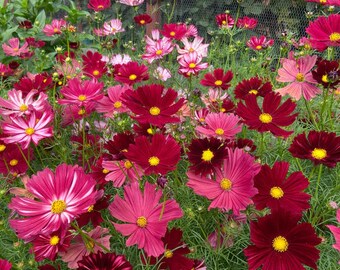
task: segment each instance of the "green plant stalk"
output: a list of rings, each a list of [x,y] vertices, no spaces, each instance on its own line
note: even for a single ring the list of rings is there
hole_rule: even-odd
[[[307,109],[309,116],[313,123],[316,129],[319,130],[318,124],[317,124],[314,116],[311,110],[310,106],[308,102],[305,98],[303,98],[305,103],[305,105]]]
[[[17,146],[21,154],[29,168],[32,172],[33,174],[34,172],[34,171],[30,165],[29,158],[29,150],[28,153],[28,157],[27,159],[23,152],[20,146],[17,144]]]

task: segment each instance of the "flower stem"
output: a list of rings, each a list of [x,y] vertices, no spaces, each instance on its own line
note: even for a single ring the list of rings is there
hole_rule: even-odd
[[[318,125],[316,122],[315,118],[312,112],[308,101],[304,98],[304,100],[309,116],[313,123],[316,129],[319,130]]]

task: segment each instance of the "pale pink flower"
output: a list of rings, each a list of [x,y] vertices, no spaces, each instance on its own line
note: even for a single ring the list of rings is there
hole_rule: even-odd
[[[32,113],[32,111],[36,111],[43,112],[46,108],[50,106],[47,100],[48,96],[41,92],[36,100],[34,97],[38,92],[37,90],[31,90],[23,99],[22,95],[22,91],[14,89],[9,91],[8,92],[8,100],[4,99],[0,97],[0,115],[12,116],[17,117],[17,116],[28,115]]]
[[[120,32],[124,32],[125,31],[123,27],[122,26],[122,21],[119,19],[113,19],[108,22],[105,22],[103,26],[103,33],[106,35],[114,35]]]
[[[202,96],[201,99],[205,105],[206,107],[213,106],[214,106],[215,103],[219,101],[222,101],[228,97],[228,95],[225,90],[222,92],[217,89],[211,88],[209,88],[208,95],[206,96]]]
[[[108,96],[105,96],[101,99],[97,101],[96,107],[96,111],[100,113],[105,113],[104,116],[109,118],[113,116],[113,114],[127,112],[128,110],[126,106],[122,103],[121,96],[126,90],[130,89],[130,87],[125,85],[124,86],[118,85],[114,86],[107,89],[107,92]]]
[[[182,56],[178,61],[179,65],[180,63],[180,68],[179,70],[180,72],[189,76],[192,74],[194,75],[198,73],[200,71],[208,67],[208,63],[201,63],[202,59],[203,58],[196,53],[198,52],[190,52],[190,53],[182,55]]]
[[[104,29],[100,28],[94,28],[93,31],[96,36],[106,36],[105,32],[104,34]]]
[[[65,61],[60,65],[56,65],[56,69],[57,73],[67,78],[67,79],[78,78],[80,79],[83,74],[82,73],[82,68],[83,68],[81,63],[75,59],[71,59],[70,61]]]
[[[186,100],[182,106],[176,114],[180,117],[181,122],[184,121],[185,121],[185,117],[191,117],[191,110],[189,104],[188,106],[188,101]]]
[[[248,205],[252,204],[252,197],[257,194],[257,190],[254,186],[253,178],[259,171],[261,167],[259,163],[255,163],[255,158],[241,150],[237,148],[234,150],[228,148],[228,154],[223,164],[223,168],[216,171],[216,180],[195,174],[191,172],[187,173],[189,180],[187,184],[189,187],[193,189],[196,194],[206,197],[212,201],[208,209],[217,208],[227,211],[232,210],[234,214],[239,215],[240,210],[245,210]]]
[[[165,68],[163,68],[159,66],[154,72],[153,75],[155,78],[165,82],[166,81],[170,78],[171,78],[171,74],[169,70]]]
[[[147,60],[149,64],[150,63],[157,59],[161,59],[166,55],[172,52],[172,51],[174,47],[170,39],[166,37],[164,37],[155,41],[148,37],[147,36],[146,42],[147,44],[145,49],[146,53],[142,55],[142,58]]]
[[[189,36],[196,37],[198,35],[198,31],[196,26],[194,25],[187,25],[187,30],[186,37],[191,37]]]
[[[29,52],[28,45],[28,44],[25,40],[25,42],[21,48],[20,47],[20,43],[18,38],[12,38],[8,40],[8,45],[5,43],[2,44],[2,47],[5,54],[11,56],[19,56],[21,55]]]
[[[240,118],[232,114],[226,114],[221,112],[219,113],[210,113],[206,116],[205,121],[206,125],[205,127],[201,126],[196,127],[197,132],[208,137],[215,137],[219,139],[233,139],[237,133],[238,133],[242,130],[242,126],[240,123]]]
[[[322,91],[316,86],[317,82],[313,77],[311,71],[315,64],[317,59],[317,55],[311,56],[307,55],[296,60],[286,59],[282,59],[283,67],[278,70],[278,77],[275,79],[280,82],[289,82],[290,84],[285,87],[275,90],[283,96],[288,94],[288,95],[297,100],[298,100],[303,96],[307,101],[314,97]]]
[[[115,54],[117,55],[113,55],[110,60],[109,63],[113,65],[113,66],[118,64],[121,65],[126,64],[132,61],[131,57],[129,55],[125,54]]]
[[[60,252],[61,257],[64,262],[68,263],[68,267],[72,269],[78,268],[78,261],[82,260],[83,256],[87,256],[91,253],[95,253],[95,254],[99,251],[103,251],[102,247],[98,246],[95,242],[96,242],[108,249],[110,249],[110,240],[111,236],[108,229],[98,226],[89,232],[83,232],[88,235],[92,239],[88,239],[86,243],[79,234],[72,241],[70,246],[66,252]]]
[[[194,38],[195,39],[191,42],[189,41],[187,37],[185,37],[182,39],[181,40],[184,45],[184,47],[182,50],[177,44],[177,50],[180,55],[176,58],[178,59],[182,57],[185,54],[193,52],[197,52],[198,56],[205,57],[206,57],[208,52],[208,48],[209,44],[204,44],[203,42],[203,38],[198,36]]]
[[[136,6],[140,5],[145,1],[143,0],[120,0],[116,1],[119,2],[119,3],[131,6]]]
[[[52,24],[46,24],[42,30],[45,35],[48,36],[58,35],[62,33],[63,28],[65,28],[67,23],[66,22],[66,21],[62,19],[58,20],[59,19],[53,19],[51,23]]]
[[[205,120],[207,115],[209,114],[209,110],[205,108],[198,110],[195,111],[195,120],[202,124],[205,124]]]
[[[53,136],[53,129],[49,126],[53,120],[53,114],[50,112],[44,112],[41,118],[37,119],[35,111],[26,118],[18,117],[9,117],[9,122],[2,122],[3,135],[8,136],[1,139],[6,143],[22,143],[23,149],[27,149],[32,140],[36,146],[40,140]]]
[[[183,214],[178,204],[175,200],[168,200],[159,202],[162,196],[162,190],[156,190],[156,186],[146,182],[143,193],[139,187],[138,182],[135,182],[130,185],[124,187],[124,200],[117,194],[109,207],[110,214],[117,219],[126,223],[124,224],[113,223],[116,230],[125,236],[130,236],[126,242],[127,247],[137,244],[139,249],[144,249],[148,256],[152,256],[156,257],[165,252],[164,244],[161,238],[165,236],[168,222],[175,219],[181,218]]]
[[[143,169],[138,165],[128,160],[124,160],[120,161],[103,161],[101,166],[105,169],[109,171],[109,173],[105,176],[105,180],[108,181],[112,181],[114,187],[121,187],[126,181],[130,182],[134,182],[141,178],[143,175]]]

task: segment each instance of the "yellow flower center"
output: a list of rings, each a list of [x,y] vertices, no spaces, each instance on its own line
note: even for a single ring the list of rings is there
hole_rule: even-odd
[[[105,7],[103,5],[99,5],[98,4],[97,9],[103,9]]]
[[[272,116],[270,114],[266,113],[262,113],[259,117],[259,120],[263,123],[267,123],[265,124],[272,122]]]
[[[328,1],[326,0],[320,0],[320,3],[326,3]]]
[[[164,253],[164,257],[167,258],[172,258],[173,256],[173,252],[170,250],[166,249],[166,251]]]
[[[143,228],[147,226],[147,219],[143,216],[139,216],[141,217],[138,217],[136,222],[139,227]]]
[[[129,76],[129,80],[133,80],[131,81],[136,80],[137,76],[138,75],[132,74]]]
[[[255,50],[261,50],[262,48],[262,46],[261,45],[257,45],[255,48],[257,49]]]
[[[224,19],[222,22],[223,25],[226,25],[227,23]]]
[[[26,129],[25,132],[27,135],[31,135],[34,134],[35,130],[32,128],[30,127]]]
[[[155,156],[153,156],[149,158],[148,161],[151,166],[157,166],[160,162],[159,158]]]
[[[189,66],[189,68],[195,68],[196,66],[196,64],[194,63],[190,63]]]
[[[78,98],[79,101],[84,101],[88,98],[84,95],[79,95]]]
[[[217,86],[221,86],[223,82],[220,80],[216,80],[214,84]]]
[[[273,198],[278,199],[282,198],[284,194],[283,190],[279,187],[272,187],[270,191],[270,194]]]
[[[61,214],[65,210],[67,206],[65,202],[66,201],[60,200],[57,200],[53,201],[53,202],[51,206],[51,212],[54,214]]]
[[[336,32],[333,33],[329,36],[330,40],[330,41],[335,42],[336,42],[340,41],[340,33]]]
[[[192,52],[196,51],[192,48],[191,48],[187,51]]]
[[[302,73],[298,73],[296,76],[296,80],[299,82],[303,82],[304,80],[304,75]]]
[[[54,33],[58,33],[59,31],[59,29],[57,28],[55,28],[53,29]]]
[[[115,101],[117,102],[113,102],[115,103],[113,104],[116,109],[117,107],[117,109],[121,107],[122,105],[123,104],[119,101]]]
[[[22,104],[19,109],[19,110],[23,112],[26,111],[27,111],[28,107],[26,104]]]
[[[173,31],[171,31],[170,33],[170,37],[171,35],[172,37],[176,35],[177,34]]]
[[[273,249],[278,252],[284,252],[288,250],[288,246],[289,246],[288,242],[286,238],[282,236],[278,236],[274,238],[272,244]]]
[[[247,93],[257,95],[258,93],[258,91],[254,89],[251,90]]]
[[[324,83],[328,83],[329,82],[327,74],[322,76],[322,80]]]
[[[232,184],[231,180],[227,179],[228,178],[223,178],[220,183],[220,187],[224,190],[230,190],[232,186]]]
[[[156,55],[160,55],[164,52],[161,50],[157,50],[156,53]]]
[[[317,159],[318,160],[324,159],[327,155],[327,151],[324,149],[319,148],[315,148],[312,152],[311,154],[313,158]]]
[[[87,250],[92,251],[93,251],[93,249],[95,245],[95,244],[93,240],[87,240],[85,243],[85,245],[87,249]]]
[[[148,128],[147,131],[148,134],[153,135],[154,133],[153,129],[152,128]]]
[[[106,174],[110,171],[109,170],[104,168],[102,171],[102,173]]]
[[[50,245],[54,246],[58,244],[60,240],[58,236],[54,235],[56,236],[52,236],[50,239]]]
[[[151,107],[149,111],[151,115],[156,116],[160,114],[160,109],[157,107]]]
[[[216,134],[219,135],[223,135],[224,134],[224,130],[221,128],[217,128],[215,131]]]
[[[132,163],[128,160],[124,162],[124,166],[126,169],[130,169],[132,167]]]
[[[145,24],[145,20],[140,20],[140,24]]]
[[[16,166],[18,164],[18,160],[14,159],[10,160],[10,165],[12,166]]]
[[[203,151],[201,159],[204,161],[209,162],[211,161],[214,156],[213,152],[209,149]]]
[[[89,208],[87,210],[87,212],[92,212],[94,209],[94,205],[93,205],[89,206]]]
[[[81,109],[78,111],[78,115],[83,115],[87,112],[86,111],[85,109]]]
[[[97,70],[94,70],[93,73],[94,76],[97,76],[101,73]]]
[[[6,148],[6,146],[2,144],[0,144],[0,152],[3,152]]]

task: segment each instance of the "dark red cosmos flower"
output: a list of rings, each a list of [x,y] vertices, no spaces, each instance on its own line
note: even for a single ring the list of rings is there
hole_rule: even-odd
[[[153,126],[148,123],[142,124],[143,123],[133,124],[133,129],[136,135],[144,135],[148,137],[149,135],[149,137],[155,134],[156,133],[164,133],[166,132],[166,128],[164,127],[160,128]]]
[[[162,174],[164,175],[170,171],[175,170],[176,166],[180,159],[181,148],[174,138],[171,135],[165,136],[162,134],[155,134],[151,139],[151,143],[146,136],[140,136],[135,139],[135,143],[129,145],[128,151],[125,155],[130,161],[134,162],[139,165],[143,168],[146,175],[149,175],[153,173],[158,174]]]
[[[110,160],[110,156],[107,154],[103,154],[96,162],[95,164],[91,166],[91,171],[90,175],[91,175],[94,180],[95,178],[97,185],[100,187],[98,188],[102,188],[108,183],[105,179],[106,176],[109,172],[109,170],[103,168],[102,163],[105,160]]]
[[[89,0],[88,5],[87,7],[97,12],[101,11],[110,7],[111,5],[111,1],[109,0]]]
[[[213,71],[213,73],[209,73],[205,74],[203,79],[200,82],[200,84],[204,86],[216,88],[220,88],[224,90],[228,89],[230,86],[230,84],[229,84],[233,77],[233,74],[231,70],[228,70],[225,74],[223,70],[224,69],[218,68]]]
[[[125,83],[131,85],[141,81],[144,81],[149,79],[148,71],[148,67],[144,65],[140,65],[136,62],[132,61],[125,64],[123,64],[119,67],[117,72],[114,77],[117,82]]]
[[[245,16],[237,20],[237,27],[240,28],[249,29],[253,29],[257,26],[258,20],[254,18],[250,18],[250,17]]]
[[[221,28],[231,28],[233,27],[235,22],[234,20],[229,14],[223,13],[224,14],[219,14],[215,17],[217,25]]]
[[[108,150],[110,156],[110,160],[121,160],[126,159],[125,153],[126,153],[128,148],[130,144],[134,143],[134,135],[128,132],[124,132],[126,133],[119,133],[113,136],[112,140],[107,141],[104,146],[105,149]]]
[[[101,53],[88,51],[86,55],[82,55],[83,63],[83,70],[85,75],[97,79],[102,77],[107,71],[106,62],[102,61],[102,57]]]
[[[104,253],[100,251],[96,252],[98,253],[90,253],[90,255],[86,256],[85,256],[79,261],[78,262],[78,270],[113,270],[131,270],[133,269],[131,264],[126,260],[124,255],[117,255],[114,253]]]
[[[318,62],[317,65],[317,69],[312,71],[313,78],[320,84],[322,84],[325,88],[329,87],[330,88],[336,88],[340,81],[340,74],[339,63],[336,61],[321,60],[323,61]]]
[[[141,14],[134,17],[135,24],[136,23],[141,26],[143,26],[152,22],[152,18],[147,14]]]
[[[180,40],[187,35],[187,26],[183,23],[174,23],[170,24],[164,24],[162,29],[161,34],[168,38],[173,39]]]
[[[227,150],[223,143],[219,139],[212,137],[213,138],[196,139],[192,140],[191,144],[188,146],[189,152],[187,153],[190,164],[191,162],[190,170],[196,174],[200,174],[204,175],[209,174],[213,172],[222,165],[223,160],[227,155]]]
[[[121,97],[124,105],[130,109],[136,116],[132,117],[141,123],[148,123],[160,127],[167,123],[175,123],[180,121],[179,117],[174,116],[184,103],[184,99],[182,98],[175,102],[177,96],[177,92],[171,88],[165,89],[163,85],[158,85],[155,84],[151,85],[147,85],[139,87],[135,91],[127,90]]]
[[[236,140],[231,140],[226,142],[227,147],[234,149],[238,148],[242,149],[246,152],[248,153],[253,152],[256,150],[256,146],[252,140],[251,139],[247,139],[239,138]]]
[[[250,223],[250,239],[253,245],[247,247],[244,251],[248,261],[249,270],[255,270],[263,266],[261,269],[266,270],[278,269],[283,270],[305,270],[303,264],[317,270],[316,260],[318,260],[320,251],[315,246],[321,243],[321,239],[317,237],[314,228],[308,223],[298,223],[302,215],[297,215],[290,212],[283,211],[279,211],[266,216]]]
[[[237,114],[244,119],[245,124],[251,129],[254,129],[261,133],[263,132],[270,131],[273,135],[278,136],[287,137],[294,132],[290,131],[283,130],[280,126],[288,126],[292,124],[295,120],[298,113],[294,114],[290,114],[295,110],[296,105],[291,99],[287,99],[284,103],[280,105],[282,97],[279,93],[270,92],[263,98],[262,110],[259,106],[255,95],[248,95],[245,99],[245,105],[241,102],[239,102],[236,111]]]
[[[272,86],[270,82],[263,82],[262,79],[261,79],[257,77],[253,77],[248,80],[244,80],[237,84],[234,91],[235,95],[235,98],[242,99],[244,100],[246,96],[250,95],[261,96],[263,97],[268,93],[272,91]]]
[[[45,46],[45,42],[41,40],[37,40],[33,37],[28,37],[26,38],[25,39],[25,40],[28,44],[30,47],[36,48],[40,48],[44,46]]]
[[[254,185],[258,190],[258,194],[253,197],[253,200],[257,209],[261,210],[267,207],[271,208],[272,214],[275,210],[279,212],[282,209],[299,214],[310,207],[309,203],[310,195],[303,192],[309,185],[308,179],[299,171],[293,173],[286,179],[289,168],[289,162],[276,162],[271,169],[267,164],[266,164],[261,167],[261,171],[254,177]]]
[[[21,90],[24,96],[26,96],[31,90],[35,89],[39,91],[40,92],[46,92],[51,86],[52,88],[52,78],[49,74],[45,73],[40,73],[42,74],[36,74],[34,78],[24,77],[20,79],[20,81],[14,84],[14,88],[17,90]]]
[[[166,235],[162,238],[165,248],[165,252],[157,258],[153,257],[150,257],[150,264],[153,265],[159,263],[158,269],[163,270],[191,270],[194,265],[194,261],[184,256],[190,253],[190,250],[182,240],[182,231],[174,227],[171,231],[167,230]]]
[[[307,138],[305,133],[300,134],[295,137],[288,151],[295,157],[302,159],[309,159],[316,165],[320,164],[324,164],[325,166],[333,168],[340,160],[340,136],[336,136],[336,133],[332,132],[318,131],[310,131]]]
[[[26,30],[29,29],[33,28],[33,26],[31,22],[32,21],[26,20],[19,22],[19,28],[22,28]]]

